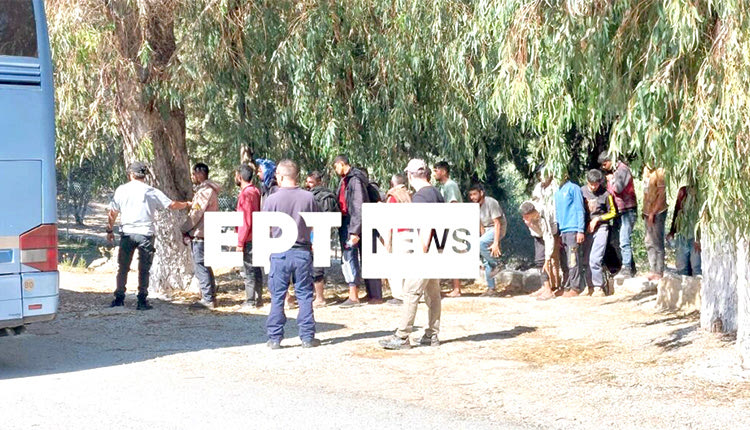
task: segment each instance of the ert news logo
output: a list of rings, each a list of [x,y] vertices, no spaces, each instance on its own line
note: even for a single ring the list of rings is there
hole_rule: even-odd
[[[479,258],[479,205],[475,203],[385,204],[366,202],[363,206],[361,246],[362,278],[417,278],[421,279],[472,278],[476,276]],[[291,248],[297,237],[297,226],[288,214],[277,212],[254,212],[253,217],[253,264],[269,270],[271,254],[283,252]],[[237,246],[237,234],[233,228],[222,232],[227,227],[237,227],[242,225],[242,212],[206,212],[205,217],[205,265],[215,267],[238,267],[242,265],[242,252],[223,251],[221,246]],[[341,213],[314,212],[300,214],[308,227],[312,228],[313,262],[314,267],[329,267],[331,258],[330,230],[341,225]],[[271,227],[278,227],[281,231],[280,236],[275,238],[270,235]]]

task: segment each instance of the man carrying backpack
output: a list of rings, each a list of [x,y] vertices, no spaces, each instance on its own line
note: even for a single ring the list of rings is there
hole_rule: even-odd
[[[369,181],[367,176],[361,171],[351,166],[348,157],[344,155],[338,155],[334,161],[334,170],[341,180],[338,190],[338,201],[342,216],[342,224],[339,233],[342,249],[342,271],[349,288],[349,298],[340,305],[343,309],[360,305],[360,301],[358,295],[361,276],[360,255],[360,246],[362,223],[362,204],[372,201],[369,195],[368,189]],[[369,304],[382,304],[382,284],[378,282],[367,282],[366,287]]]
[[[319,209],[323,212],[339,212],[340,210],[336,196],[329,188],[322,186],[322,174],[317,171],[313,171],[306,177],[306,187],[313,195],[318,205]],[[312,307],[317,308],[326,306],[326,301],[324,296],[325,276],[325,272],[323,267],[313,267],[313,278],[315,294],[315,299]]]

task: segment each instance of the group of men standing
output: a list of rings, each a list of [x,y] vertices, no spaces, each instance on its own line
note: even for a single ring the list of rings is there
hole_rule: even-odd
[[[282,212],[290,215],[297,225],[298,236],[291,250],[271,255],[268,282],[271,304],[267,323],[268,346],[273,349],[280,348],[286,320],[284,309],[290,280],[294,285],[296,301],[299,307],[298,324],[303,347],[317,346],[313,308],[327,305],[322,291],[325,282],[323,269],[312,267],[311,230],[300,216],[300,212],[341,211],[342,223],[339,233],[342,250],[342,271],[349,288],[349,297],[339,307],[346,308],[360,305],[359,290],[361,280],[361,254],[362,204],[382,200],[364,172],[352,166],[347,157],[342,155],[334,160],[333,169],[341,179],[337,194],[323,187],[320,172],[311,172],[305,180],[307,191],[298,186],[299,169],[292,160],[283,160],[277,165],[268,160],[259,159],[253,164],[244,164],[237,169],[234,180],[240,187],[236,210],[243,213],[243,223],[238,229],[238,250],[242,250],[246,296],[245,308],[262,306],[263,275],[260,268],[252,265],[252,214],[258,211]],[[209,179],[209,167],[201,162],[193,166],[191,178],[195,186],[193,201],[176,202],[145,182],[148,170],[143,162],[133,162],[128,169],[130,181],[116,189],[109,211],[108,238],[112,242],[114,223],[120,215],[121,231],[117,285],[111,307],[124,306],[126,278],[135,249],[139,250],[139,265],[138,310],[151,309],[147,301],[149,272],[154,250],[154,219],[156,211],[169,208],[173,210],[190,209],[185,222],[181,227],[185,244],[191,246],[195,273],[201,292],[201,298],[190,307],[213,309],[216,305],[216,284],[212,269],[204,265],[204,213],[218,210],[219,185]],[[438,338],[440,315],[440,288],[437,280],[425,279],[401,280],[399,297],[404,306],[404,315],[394,336],[381,342],[386,349],[401,349],[410,346],[407,336],[412,329],[420,296],[425,295],[429,310],[429,324],[422,342],[434,346],[439,344]],[[388,192],[388,202],[435,203],[444,201],[443,194],[429,183],[430,172],[423,160],[410,160],[404,175],[394,175],[395,186]],[[366,299],[370,304],[382,303],[382,281],[365,279]],[[460,201],[459,188],[451,186],[447,163],[435,170],[443,183],[449,182],[444,191],[454,201]],[[406,179],[416,192],[412,195],[405,186]],[[281,234],[276,227],[270,234],[275,237]],[[257,175],[260,187],[256,187],[253,179]]]
[[[422,159],[411,159],[403,173],[392,175],[390,188],[383,196],[365,172],[352,166],[346,156],[340,155],[333,161],[333,169],[340,178],[339,187],[333,192],[322,185],[322,174],[316,171],[307,175],[304,190],[298,184],[299,168],[292,160],[282,160],[278,165],[265,158],[241,165],[235,173],[235,182],[240,188],[236,209],[243,214],[243,223],[238,229],[238,250],[242,251],[246,297],[243,308],[257,308],[263,305],[261,268],[252,265],[253,238],[252,227],[253,213],[260,211],[288,213],[297,225],[298,237],[290,250],[271,255],[268,283],[271,303],[267,324],[268,344],[272,349],[280,348],[286,320],[284,310],[292,301],[287,289],[291,280],[299,308],[298,325],[303,347],[317,346],[313,309],[327,305],[324,295],[325,271],[312,266],[312,233],[299,213],[325,211],[342,213],[342,224],[338,230],[342,253],[342,273],[349,287],[348,298],[338,306],[345,308],[360,306],[359,287],[364,282],[366,293],[364,300],[371,304],[383,304],[382,280],[361,278],[362,205],[367,202],[404,203],[446,203],[463,202],[458,186],[450,177],[450,165],[446,162],[437,163],[431,170]],[[635,272],[631,242],[638,207],[632,172],[624,162],[613,163],[609,155],[599,157],[601,169],[592,169],[586,174],[587,185],[579,186],[565,177],[560,187],[548,172],[543,172],[530,200],[520,205],[521,214],[534,240],[535,262],[542,274],[543,286],[534,294],[540,300],[581,295],[587,286],[589,295],[608,295],[608,277],[619,265],[605,264],[607,249],[617,251],[616,261],[621,263],[621,276],[633,276]],[[216,284],[212,269],[204,264],[204,213],[218,210],[219,185],[209,179],[209,167],[201,162],[193,166],[191,178],[195,186],[193,201],[177,203],[144,182],[148,171],[144,163],[135,162],[127,168],[131,181],[116,190],[109,212],[108,239],[113,241],[113,226],[119,214],[122,224],[116,288],[111,306],[123,306],[127,274],[135,249],[139,250],[138,310],[150,309],[147,299],[149,271],[154,251],[154,216],[156,211],[168,208],[173,210],[190,209],[185,222],[181,227],[185,244],[191,246],[195,275],[201,290],[201,299],[190,306],[213,309],[216,305]],[[403,349],[411,346],[408,336],[412,330],[418,304],[423,295],[429,311],[429,320],[421,344],[439,345],[438,337],[441,311],[441,294],[438,279],[388,279],[393,298],[388,303],[403,306],[403,315],[394,335],[379,342],[386,349]],[[663,169],[647,166],[644,171],[643,217],[646,221],[646,242],[649,258],[649,280],[658,280],[664,273],[665,224],[667,209]],[[498,201],[486,195],[482,184],[474,184],[468,191],[469,200],[480,205],[480,231],[479,250],[487,281],[486,297],[496,295],[495,278],[500,270],[501,242],[507,231],[506,217]],[[681,274],[700,275],[700,243],[695,234],[695,189],[683,186],[679,193],[669,237],[676,237],[678,269]],[[452,280],[453,288],[446,297],[461,296],[461,280]],[[440,189],[431,185],[432,174]],[[281,234],[276,227],[271,233],[275,237]]]
[[[535,262],[542,274],[543,286],[534,294],[540,300],[547,300],[556,296],[573,297],[583,294],[585,289],[589,295],[611,295],[609,277],[615,273],[624,278],[633,277],[636,271],[631,242],[638,211],[638,203],[632,172],[624,161],[613,162],[611,156],[605,153],[597,158],[602,169],[591,169],[586,176],[586,184],[582,187],[565,178],[559,187],[548,172],[544,172],[529,201],[522,203],[520,210],[524,220],[535,242]],[[664,169],[646,165],[643,174],[642,215],[645,221],[645,241],[649,265],[648,281],[659,281],[665,273],[665,225],[668,210]],[[678,274],[696,276],[701,274],[699,234],[696,234],[697,214],[695,187],[684,186],[679,190],[670,231],[666,238],[675,240]]]

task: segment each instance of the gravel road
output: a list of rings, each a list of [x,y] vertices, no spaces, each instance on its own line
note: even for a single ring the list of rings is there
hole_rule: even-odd
[[[153,300],[154,310],[136,313],[133,296],[128,296],[126,309],[107,310],[112,274],[61,273],[61,311],[56,321],[31,325],[25,335],[0,339],[0,429],[52,429],[291,428],[433,429],[442,428],[522,428],[597,429],[746,428],[750,427],[750,378],[738,367],[732,341],[699,331],[695,315],[655,314],[652,297],[621,294],[605,298],[582,298],[539,303],[523,295],[492,298],[467,297],[443,300],[442,345],[388,353],[377,346],[377,339],[390,333],[400,309],[383,305],[342,310],[332,306],[315,311],[322,347],[308,350],[300,349],[292,310],[283,350],[271,352],[264,344],[265,309],[247,314],[238,313],[231,295],[221,295],[222,308],[214,312],[188,310],[187,303]],[[416,323],[424,323],[427,313],[421,308]]]

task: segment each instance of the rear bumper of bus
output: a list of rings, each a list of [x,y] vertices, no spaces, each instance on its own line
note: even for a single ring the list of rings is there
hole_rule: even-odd
[[[31,272],[13,275],[0,275],[0,329],[19,326],[35,322],[48,321],[54,319],[58,309],[59,295],[59,273],[55,272]]]

